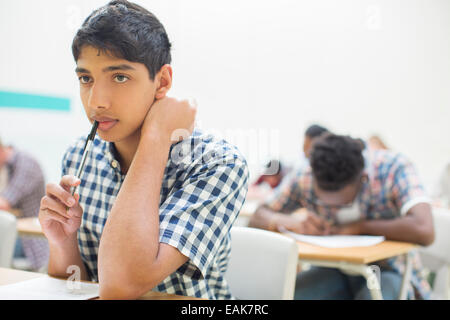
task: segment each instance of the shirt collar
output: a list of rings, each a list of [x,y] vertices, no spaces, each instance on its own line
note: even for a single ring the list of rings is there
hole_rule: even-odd
[[[103,161],[107,162],[108,166],[114,171],[118,173],[123,177],[125,176],[121,171],[120,163],[117,157],[116,156],[117,152],[115,148],[114,143],[103,140],[97,135],[96,135],[93,142],[94,146],[100,148],[100,152],[96,154],[97,160],[101,160],[103,157]]]

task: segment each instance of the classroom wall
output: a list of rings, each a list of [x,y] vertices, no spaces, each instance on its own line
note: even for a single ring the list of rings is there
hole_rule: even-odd
[[[203,128],[213,130],[237,144],[247,157],[254,177],[261,164],[272,155],[291,160],[299,159],[303,132],[310,123],[318,122],[337,132],[366,138],[373,133],[380,134],[393,149],[404,152],[415,162],[426,184],[431,186],[450,155],[450,0],[351,0],[263,1],[153,0],[136,2],[151,10],[163,22],[173,44],[174,84],[172,94],[181,97],[195,97],[199,105],[199,123]],[[71,98],[71,111],[51,111],[0,107],[0,136],[3,140],[28,150],[38,157],[49,181],[59,181],[61,157],[68,144],[78,136],[87,134],[90,126],[85,117],[78,95],[78,85],[74,71],[75,67],[70,49],[72,38],[84,18],[94,9],[107,2],[95,0],[45,0],[35,1],[21,0],[9,1],[1,0],[0,5],[0,38],[2,42],[0,53],[0,90],[33,93]]]

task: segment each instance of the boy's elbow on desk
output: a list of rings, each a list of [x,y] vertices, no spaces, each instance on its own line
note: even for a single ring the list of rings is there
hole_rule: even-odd
[[[159,283],[158,279],[151,278],[151,275],[156,275],[158,272],[153,267],[148,265],[137,268],[130,266],[126,267],[123,265],[115,265],[113,268],[99,269],[99,273],[100,299],[108,299],[129,300],[136,299],[142,296],[153,288]]]
[[[144,282],[138,283],[135,281],[115,279],[107,280],[109,279],[104,279],[99,283],[100,289],[100,299],[105,300],[132,300],[137,299],[152,289],[152,288],[143,285]]]

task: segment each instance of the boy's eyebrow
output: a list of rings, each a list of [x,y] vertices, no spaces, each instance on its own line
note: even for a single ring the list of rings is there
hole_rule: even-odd
[[[90,73],[90,71],[84,68],[78,67],[75,69],[76,74],[77,73]]]
[[[120,70],[134,70],[136,69],[127,64],[122,64],[120,65],[110,66],[103,69],[102,71],[104,72],[108,72]]]
[[[104,72],[108,72],[120,70],[134,70],[136,69],[127,64],[122,64],[120,65],[115,65],[106,67],[103,69],[101,70]],[[75,70],[76,73],[90,73],[90,71],[84,68],[78,67]]]

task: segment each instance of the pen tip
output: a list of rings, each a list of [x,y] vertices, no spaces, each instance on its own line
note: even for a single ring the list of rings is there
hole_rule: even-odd
[[[88,137],[88,140],[93,140],[95,136],[99,123],[98,121],[94,121],[94,124],[90,133]]]

